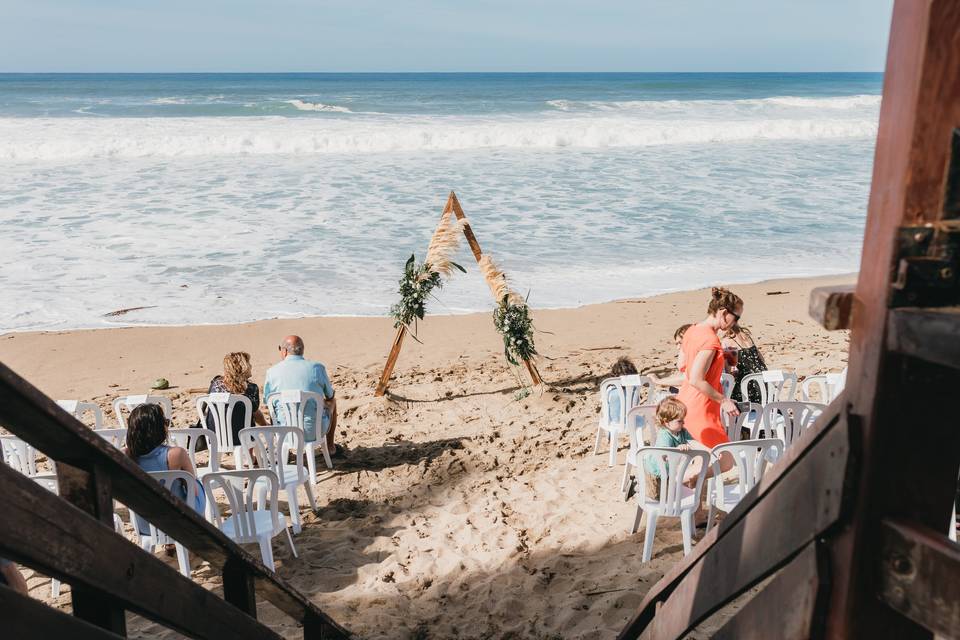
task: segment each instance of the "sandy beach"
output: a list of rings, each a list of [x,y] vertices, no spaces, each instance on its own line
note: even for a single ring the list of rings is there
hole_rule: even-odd
[[[599,406],[597,387],[617,357],[629,356],[643,373],[667,374],[674,364],[673,331],[678,325],[704,317],[709,293],[701,290],[566,309],[534,311],[540,371],[547,383],[524,398],[525,373],[508,366],[489,313],[428,317],[417,329],[421,343],[407,339],[386,399],[372,396],[395,330],[389,318],[310,318],[218,326],[142,327],[0,335],[0,360],[52,397],[92,400],[106,408],[115,396],[147,392],[155,378],[168,378],[177,428],[195,423],[194,399],[220,370],[225,352],[247,350],[254,362],[254,382],[262,386],[266,369],[277,360],[277,341],[291,332],[304,337],[307,357],[325,362],[338,392],[341,441],[350,451],[317,484],[318,513],[304,512],[305,528],[294,540],[301,557],[295,561],[277,539],[277,572],[360,638],[613,638],[658,578],[683,556],[678,523],[660,524],[652,562],[640,563],[642,535],[629,535],[636,503],[624,501],[618,490],[622,466],[607,467],[605,455],[591,455]],[[803,376],[842,369],[846,362],[847,334],[821,330],[807,315],[808,292],[816,286],[852,283],[854,275],[780,280],[730,287],[746,301],[742,322],[752,330],[769,367],[791,370]],[[289,619],[262,602],[260,616],[287,638],[301,634]],[[131,620],[131,637],[158,637],[159,626]],[[216,590],[220,578],[198,563],[193,578]],[[32,596],[50,601],[46,578],[30,578]],[[66,585],[56,605],[69,608],[69,589]]]

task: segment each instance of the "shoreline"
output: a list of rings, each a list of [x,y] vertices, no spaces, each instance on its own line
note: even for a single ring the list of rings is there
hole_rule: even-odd
[[[226,352],[249,351],[253,361],[253,380],[259,384],[276,356],[276,345],[285,334],[299,333],[307,343],[306,355],[324,362],[336,384],[337,371],[372,372],[383,366],[395,331],[392,319],[386,316],[311,316],[222,324],[126,326],[80,329],[0,333],[0,360],[42,389],[61,398],[96,398],[113,389],[144,394],[156,378],[166,377],[175,391],[205,387]],[[613,341],[625,349],[642,352],[653,348],[658,355],[667,346],[677,322],[669,318],[677,307],[691,308],[683,317],[685,322],[699,322],[709,289],[695,289],[568,308],[534,309],[535,341],[549,371],[550,358],[583,347],[582,342]],[[458,314],[430,314],[417,326],[421,344],[408,339],[401,354],[397,375],[412,362],[435,366],[467,357],[473,360],[499,355],[505,367],[500,337],[493,328],[489,311]],[[809,278],[776,279],[730,286],[744,298],[747,307],[746,326],[756,326],[756,319],[772,316],[789,301],[794,321],[812,323],[805,312],[810,288],[856,281],[855,273]],[[642,330],[624,310],[635,305],[648,308],[639,319],[648,323]],[[594,336],[582,335],[581,324],[604,325]],[[788,291],[783,295],[768,296],[767,290]],[[750,316],[752,302],[763,312]],[[631,334],[644,333],[643,339],[631,341]],[[762,344],[764,331],[757,331]]]
[[[139,328],[152,328],[224,327],[245,326],[264,322],[330,319],[356,319],[389,318],[386,313],[374,315],[350,314],[333,314],[281,317],[277,316],[233,322],[151,323],[107,324],[100,326],[83,326],[67,328],[50,328],[16,329],[0,330],[0,340],[10,335],[31,335],[54,334]],[[703,290],[710,287],[694,287],[682,289],[670,289],[645,295],[632,296],[570,306],[530,306],[531,311],[535,313],[545,311],[571,311],[587,307],[654,299],[658,297]],[[855,282],[858,272],[842,272],[826,274],[794,276],[756,280],[750,279],[742,281],[735,280],[723,283],[727,288],[753,285],[761,285],[769,283],[840,278],[848,278]],[[445,311],[444,313],[430,313],[428,308],[427,318],[468,316],[493,312],[493,307],[486,310]],[[116,313],[122,309],[108,313]]]

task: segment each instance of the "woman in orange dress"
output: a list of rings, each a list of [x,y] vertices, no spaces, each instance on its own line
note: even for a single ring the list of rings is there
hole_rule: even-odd
[[[743,310],[743,300],[725,288],[713,288],[707,316],[703,321],[688,328],[681,345],[686,366],[684,382],[677,397],[687,408],[685,425],[694,438],[707,448],[730,441],[721,422],[721,411],[734,415],[739,413],[735,403],[725,397],[721,390],[721,375],[724,370],[724,354],[717,333],[728,329],[738,321]],[[727,461],[721,460],[721,469],[730,468],[733,459]]]

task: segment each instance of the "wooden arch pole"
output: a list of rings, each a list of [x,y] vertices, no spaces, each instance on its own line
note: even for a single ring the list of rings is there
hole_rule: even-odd
[[[451,212],[462,222],[463,233],[478,264],[479,264],[483,256],[482,250],[472,229],[454,192],[452,190],[441,214],[441,218]],[[385,393],[401,349],[407,330],[404,325],[397,329],[389,355],[375,392],[375,397],[381,397]],[[534,385],[542,384],[542,380],[536,367],[531,361],[525,360],[524,363]]]

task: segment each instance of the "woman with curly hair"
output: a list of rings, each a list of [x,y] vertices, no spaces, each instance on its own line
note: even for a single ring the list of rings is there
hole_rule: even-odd
[[[251,400],[253,410],[252,423],[263,426],[266,422],[262,413],[258,410],[260,405],[260,392],[258,386],[251,381],[252,373],[251,356],[245,352],[232,352],[223,357],[223,373],[214,377],[211,381],[208,393],[227,393],[246,396]],[[231,420],[234,441],[239,442],[238,434],[241,429],[245,428],[251,418],[245,415],[245,407],[237,406],[233,412]],[[205,425],[207,429],[214,430],[215,426],[212,412],[208,410],[205,417]]]
[[[144,404],[134,408],[128,419],[125,453],[130,457],[146,472],[183,470],[195,477],[196,473],[186,450],[180,447],[166,445],[169,421],[164,415],[162,408],[155,404]],[[205,507],[205,495],[201,484],[196,479],[196,502],[192,506],[198,513],[203,514]],[[136,526],[140,534],[149,534],[148,522],[138,516]],[[187,498],[187,489],[183,486],[175,486],[170,490],[182,500]]]

